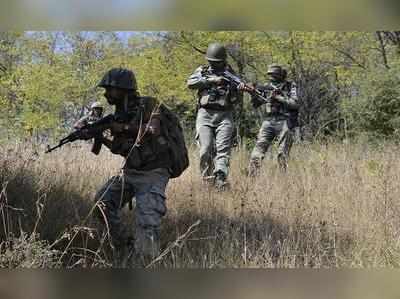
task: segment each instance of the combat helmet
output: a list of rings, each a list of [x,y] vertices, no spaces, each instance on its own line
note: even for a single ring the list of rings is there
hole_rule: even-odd
[[[227,58],[227,53],[226,49],[222,44],[218,43],[211,43],[208,47],[205,58],[209,61],[214,61],[218,62],[225,61]]]
[[[270,75],[274,74],[281,75],[285,72],[284,71],[281,65],[275,64],[271,64],[273,65],[269,65],[267,70],[267,74]]]
[[[100,87],[106,88],[107,87],[115,87],[128,90],[137,90],[137,84],[135,76],[135,74],[131,71],[127,69],[121,68],[113,68],[106,72],[101,80],[97,86]]]
[[[103,105],[99,102],[94,102],[90,107],[90,109],[94,109],[98,108],[99,109],[103,109]]]

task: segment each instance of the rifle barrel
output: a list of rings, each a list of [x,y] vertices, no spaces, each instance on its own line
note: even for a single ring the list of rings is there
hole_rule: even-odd
[[[48,145],[47,150],[46,149],[45,153],[49,153],[61,146],[62,146],[62,144],[58,144],[58,145],[51,147]]]

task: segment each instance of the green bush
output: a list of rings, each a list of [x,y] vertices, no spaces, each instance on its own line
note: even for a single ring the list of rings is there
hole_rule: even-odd
[[[382,82],[378,82],[375,94],[372,94],[371,98],[367,106],[367,110],[364,114],[363,123],[366,129],[379,135],[387,137],[398,133],[400,122],[400,94],[399,90],[400,86],[400,81],[396,79],[389,79]]]
[[[344,109],[348,118],[350,128],[355,135],[363,133],[374,139],[380,139],[385,138],[398,139],[400,135],[400,80],[393,71],[382,73],[372,74],[373,78],[366,79],[361,93],[346,102]]]

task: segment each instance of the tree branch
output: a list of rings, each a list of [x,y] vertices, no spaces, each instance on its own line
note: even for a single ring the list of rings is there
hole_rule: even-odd
[[[6,73],[7,72],[7,68],[4,64],[0,63],[0,71],[3,71],[1,72]]]
[[[186,34],[182,31],[181,33],[180,31],[180,35],[183,40],[196,51],[204,55],[206,54],[206,51],[202,50],[198,47],[192,44],[185,35]]]
[[[353,57],[352,55],[345,51],[331,44],[329,44],[334,50],[343,55],[349,59],[355,64],[359,67],[365,70],[366,70],[366,66]]]
[[[387,55],[385,45],[382,37],[382,33],[381,31],[377,31],[376,34],[377,37],[379,42],[380,47],[380,51],[382,55],[384,65],[387,69],[391,69],[390,68],[388,64],[388,62]]]

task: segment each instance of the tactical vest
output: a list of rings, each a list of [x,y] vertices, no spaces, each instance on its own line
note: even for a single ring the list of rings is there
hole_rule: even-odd
[[[167,139],[162,135],[155,136],[147,133],[136,146],[135,144],[139,131],[139,127],[143,133],[154,107],[148,103],[156,99],[148,97],[141,97],[130,104],[128,112],[120,112],[115,114],[115,120],[119,123],[127,126],[127,129],[122,131],[116,131],[111,128],[111,134],[113,137],[111,150],[114,154],[118,154],[128,159],[125,168],[139,170],[151,170],[157,168],[165,168],[169,169],[171,164]]]
[[[182,128],[176,115],[164,105],[160,105],[157,113],[154,113],[154,105],[148,105],[149,102],[155,102],[155,99],[150,97],[141,97],[139,100],[135,101],[136,105],[131,106],[129,110],[128,116],[119,115],[123,122],[131,126],[131,128],[136,128],[136,131],[131,129],[124,132],[116,132],[112,130],[113,142],[112,152],[127,157],[127,162],[126,167],[130,169],[141,170],[151,170],[157,168],[166,168],[170,171],[171,178],[179,177],[189,164],[188,152],[186,147]],[[138,146],[134,146],[139,130],[141,119],[143,119],[142,130],[148,124],[144,121],[150,121],[154,116],[160,119],[160,135],[155,136],[151,134],[145,135]]]
[[[288,81],[286,81],[282,83],[277,85],[273,85],[272,83],[268,83],[263,86],[259,87],[263,92],[263,93],[266,98],[269,98],[274,91],[274,89],[278,89],[281,93],[283,95],[289,97],[292,87],[292,82]],[[263,112],[267,115],[275,115],[290,116],[288,115],[294,111],[292,110],[288,109],[285,105],[276,101],[269,101],[271,102],[266,103],[263,108]]]
[[[222,85],[218,85],[213,84],[206,88],[198,90],[199,103],[199,107],[208,109],[221,110],[230,110],[233,108],[233,104],[238,100],[236,90],[234,86],[228,82],[224,82]],[[219,73],[214,71],[208,66],[203,67],[202,75],[204,78],[208,76],[219,76]],[[232,72],[231,68],[228,69]]]

